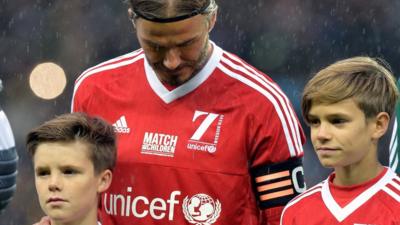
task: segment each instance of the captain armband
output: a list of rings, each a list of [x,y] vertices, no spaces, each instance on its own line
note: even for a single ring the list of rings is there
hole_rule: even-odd
[[[260,166],[251,169],[251,173],[255,191],[258,202],[261,209],[265,209],[280,206],[284,206],[294,197],[306,190],[306,185],[304,181],[304,172],[301,157],[280,163],[270,165]]]

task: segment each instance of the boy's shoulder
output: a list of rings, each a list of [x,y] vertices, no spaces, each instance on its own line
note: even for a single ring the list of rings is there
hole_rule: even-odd
[[[313,205],[317,205],[316,202],[322,202],[322,200],[321,193],[323,185],[329,180],[325,180],[321,182],[310,188],[306,191],[292,199],[285,207],[284,211],[285,210],[292,207],[292,206],[296,206],[296,210],[301,210],[302,207],[306,207],[308,211]]]
[[[388,199],[391,199],[400,209],[400,177],[393,171],[389,168],[388,169],[387,173],[388,175],[388,179],[386,183],[382,189],[382,191],[386,193]]]
[[[297,222],[301,221],[305,221],[306,218],[310,219],[313,215],[314,212],[319,212],[323,204],[322,195],[322,189],[325,182],[328,182],[325,180],[310,188],[306,191],[291,200],[284,208],[281,215],[281,224],[287,225],[288,224],[293,224],[296,219]],[[302,222],[299,224],[307,224],[307,222],[303,223]]]
[[[357,212],[379,211],[382,218],[389,217],[398,217],[398,213],[400,209],[400,177],[391,170],[387,168],[383,176],[365,190],[355,195],[354,188],[342,189],[341,199],[347,198],[348,202],[347,206],[342,206],[338,205],[337,201],[331,193],[329,181],[332,175],[325,180],[309,189],[290,201],[285,207],[282,214],[282,220],[286,222],[282,224],[291,224],[294,220],[299,221],[306,221],[313,217],[334,219],[343,220],[349,217],[355,217],[359,216]],[[343,191],[348,192],[348,196],[346,198]],[[310,224],[309,221],[303,224]]]

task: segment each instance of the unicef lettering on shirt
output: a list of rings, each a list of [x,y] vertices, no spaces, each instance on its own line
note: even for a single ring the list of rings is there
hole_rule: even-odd
[[[169,221],[173,222],[176,208],[181,208],[185,218],[189,223],[200,225],[210,225],[216,222],[218,219],[222,210],[222,205],[218,199],[215,200],[207,194],[201,193],[191,196],[186,196],[181,203],[179,199],[182,191],[172,191],[168,200],[160,198],[149,199],[145,196],[131,196],[132,191],[132,187],[127,188],[128,195],[123,195],[105,194],[103,200],[106,213],[110,215],[115,215],[127,217],[132,216],[139,218],[144,218],[149,216],[153,219],[159,220],[163,219],[167,216]],[[144,207],[138,207],[139,205]]]

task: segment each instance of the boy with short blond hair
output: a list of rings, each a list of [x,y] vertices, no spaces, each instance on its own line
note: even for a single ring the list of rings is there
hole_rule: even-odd
[[[395,79],[382,60],[374,59],[367,57],[355,57],[339,61],[318,72],[307,84],[304,89],[301,105],[304,119],[310,127],[312,143],[320,161],[323,166],[333,168],[334,172],[324,181],[311,188],[291,201],[285,208],[281,218],[281,225],[294,224],[298,225],[365,224],[400,224],[400,178],[388,168],[381,165],[377,158],[378,141],[386,133],[398,95]]]
[[[116,157],[116,139],[113,127],[101,119],[94,117],[90,117],[82,113],[73,113],[71,114],[64,114],[41,125],[30,132],[27,137],[27,150],[32,155],[35,174],[35,183],[41,207],[46,214],[52,225],[77,224],[98,225],[97,212],[100,195],[103,192],[109,187],[112,179],[112,171],[115,165]]]

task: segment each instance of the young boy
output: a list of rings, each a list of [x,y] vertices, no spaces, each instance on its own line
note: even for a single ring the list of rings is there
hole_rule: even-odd
[[[116,139],[112,126],[98,118],[93,118],[81,113],[75,113],[71,114],[65,114],[58,117],[43,124],[30,132],[27,137],[27,150],[32,155],[35,175],[35,183],[41,208],[49,218],[52,225],[61,225],[66,224],[73,225],[77,224],[82,225],[98,225],[97,212],[99,199],[99,195],[109,187],[112,179],[112,171],[114,167],[116,158]]]
[[[302,100],[302,110],[304,118],[310,127],[312,143],[320,161],[323,166],[333,168],[334,172],[324,181],[295,198],[286,206],[281,217],[281,225],[330,225],[335,224],[364,225],[368,224],[381,225],[389,225],[400,224],[400,179],[394,172],[380,164],[377,157],[378,140],[385,134],[398,96],[398,92],[394,77],[381,62],[367,57],[356,57],[337,62],[318,72],[307,84],[304,90]]]

